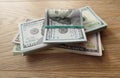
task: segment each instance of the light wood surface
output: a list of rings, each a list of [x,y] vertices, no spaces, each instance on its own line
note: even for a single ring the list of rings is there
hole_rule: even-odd
[[[46,1],[48,0],[42,1],[44,0],[0,0],[0,78],[51,78],[120,78],[120,0],[74,0],[76,1],[69,0],[63,1],[65,0],[58,1],[52,0]],[[79,8],[87,5],[92,7],[97,14],[107,22],[108,26],[108,28],[101,33],[102,41],[104,47],[105,49],[104,54],[102,57],[84,56],[86,55],[75,54],[57,51],[51,52],[40,51],[31,55],[25,56],[13,56],[12,50],[13,46],[11,42],[13,38],[18,31],[18,24],[23,21],[27,18],[34,19],[42,17],[44,17],[44,10],[48,8]]]

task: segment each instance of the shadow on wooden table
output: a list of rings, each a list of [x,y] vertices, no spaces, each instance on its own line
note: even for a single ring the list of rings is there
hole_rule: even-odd
[[[101,70],[109,68],[110,64],[109,59],[107,54],[103,52],[103,56],[102,57],[90,56],[78,54],[70,53],[66,52],[68,53],[57,53],[41,54],[31,54],[26,56],[26,61],[27,59],[28,64],[31,68],[31,66],[41,67],[41,70],[86,70],[90,69],[94,70],[94,68],[98,68],[98,71]]]

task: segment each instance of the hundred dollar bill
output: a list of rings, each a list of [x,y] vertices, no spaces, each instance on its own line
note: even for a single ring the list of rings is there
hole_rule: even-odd
[[[81,10],[83,17],[83,23],[85,30],[86,33],[95,32],[93,33],[98,32],[106,28],[107,26],[106,22],[101,19],[91,8],[92,7],[87,6],[79,9]]]
[[[62,44],[58,45],[55,47],[53,48],[55,49],[69,52],[82,54],[89,55],[98,56],[102,56],[102,51],[101,42],[100,33],[95,33],[97,34],[92,34],[87,36],[88,40],[87,42],[81,43],[77,43],[73,45],[74,44]]]
[[[75,42],[82,42],[87,40],[86,37],[82,22],[83,21],[82,19],[82,15],[80,10],[78,9],[50,9],[46,11],[45,22],[45,27],[43,41],[45,43],[60,43]]]
[[[47,44],[44,44],[43,41],[43,36],[41,30],[43,25],[44,19],[37,19],[39,20],[35,20],[27,22],[20,24],[19,28],[20,38],[20,43],[21,51],[25,51],[25,52],[37,49],[42,48],[47,46]]]

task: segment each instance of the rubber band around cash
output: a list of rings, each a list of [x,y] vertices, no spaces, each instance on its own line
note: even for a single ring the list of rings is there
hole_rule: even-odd
[[[80,29],[85,27],[83,26],[45,26],[45,28],[55,29],[56,28],[80,28]]]

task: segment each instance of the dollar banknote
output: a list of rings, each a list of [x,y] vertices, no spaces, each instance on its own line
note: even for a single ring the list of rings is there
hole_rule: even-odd
[[[43,41],[45,43],[61,43],[76,42],[82,42],[87,40],[86,37],[85,32],[83,27],[82,16],[81,11],[78,9],[50,9],[46,11],[45,22],[45,27]]]
[[[20,42],[19,33],[17,33],[13,39],[12,42],[16,44],[20,44]]]
[[[39,20],[34,20],[30,21],[20,24],[19,28],[20,38],[20,43],[21,51],[25,51],[25,52],[37,49],[42,48],[47,46],[48,45],[43,43],[43,38],[42,31],[41,30],[43,25],[44,19],[37,19]]]
[[[60,53],[64,53],[64,50],[63,52],[55,50],[56,49],[52,49],[52,47],[50,48],[49,46],[44,48],[35,50],[33,51],[34,50],[26,52],[22,51],[21,50],[20,44],[14,44],[13,53],[15,55],[20,55],[24,56],[30,54],[47,54]]]
[[[14,44],[13,50],[13,54],[16,55],[24,55],[24,52],[26,51],[21,51],[21,49],[20,44]]]
[[[13,39],[12,42],[16,44],[20,44],[20,34],[18,32]],[[31,21],[31,19],[25,19],[25,22]],[[44,21],[44,18],[40,18],[43,19]]]
[[[63,51],[65,51],[69,52],[82,54],[96,56],[102,56],[102,49],[101,45],[102,47],[101,42],[100,33],[95,33],[97,34],[92,34],[87,36],[88,40],[87,38],[88,41],[83,43],[77,43],[73,45],[74,44],[62,44],[58,45],[55,47],[53,48],[55,49]]]
[[[93,33],[98,32],[106,28],[107,26],[106,22],[101,19],[92,9],[91,7],[87,6],[86,7],[80,8],[80,9],[82,13],[83,19],[83,23],[85,30],[86,33]]]

